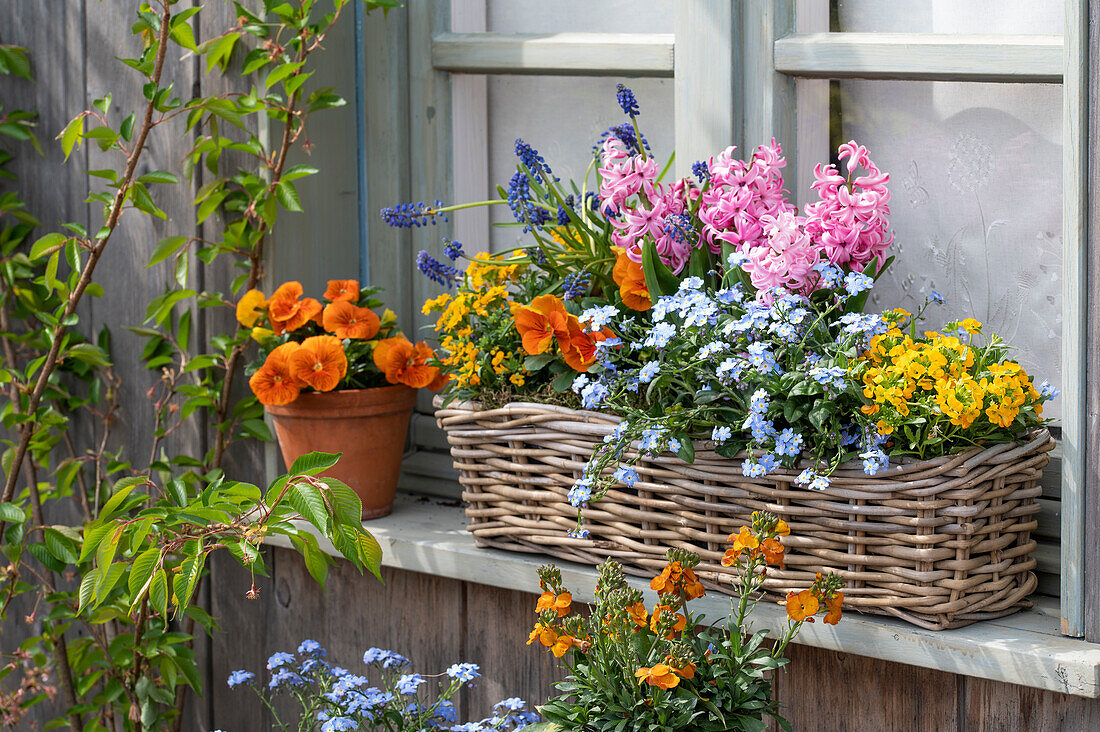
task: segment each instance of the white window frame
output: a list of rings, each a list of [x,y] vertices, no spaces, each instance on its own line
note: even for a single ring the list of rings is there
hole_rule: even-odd
[[[441,190],[486,190],[488,185],[486,73],[674,77],[676,173],[687,176],[691,163],[733,143],[746,150],[775,138],[783,143],[796,181],[799,161],[819,157],[827,137],[824,85],[796,84],[796,79],[887,79],[1063,83],[1064,216],[1063,285],[1060,594],[1062,632],[1070,637],[1085,635],[1085,353],[1088,246],[1086,234],[1088,0],[1065,0],[1065,36],[827,33],[827,1],[789,0],[675,0],[672,34],[603,34],[591,33],[507,34],[486,32],[486,0],[451,0],[449,17],[437,10],[415,8],[436,3],[410,3],[410,138],[418,141],[417,174],[411,181],[412,199]],[[487,242],[489,215],[484,212],[455,221],[455,238]],[[416,116],[418,95],[454,120],[448,141],[438,125]],[[452,156],[453,182],[437,161],[449,145]],[[451,73],[450,93],[443,103],[438,76]],[[411,52],[419,37],[429,42],[430,58]],[[425,430],[424,445],[440,442]],[[428,237],[412,234],[430,248]]]

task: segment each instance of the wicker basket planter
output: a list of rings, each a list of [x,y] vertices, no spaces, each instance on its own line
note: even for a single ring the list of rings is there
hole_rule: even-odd
[[[681,547],[701,554],[700,576],[710,589],[728,590],[727,571],[720,563],[728,536],[756,510],[770,510],[791,525],[785,568],[770,569],[766,589],[778,597],[809,586],[818,572],[835,571],[845,578],[845,608],[900,617],[924,628],[940,630],[1009,614],[1029,605],[1026,598],[1036,589],[1033,553],[1041,473],[1054,442],[1046,430],[1034,432],[1023,442],[969,450],[946,457],[891,466],[887,473],[868,477],[858,464],[838,470],[829,489],[814,493],[792,483],[798,471],[780,471],[761,478],[744,478],[737,463],[713,453],[708,443],[696,443],[696,461],[690,465],[669,454],[637,464],[640,479],[632,489],[621,486],[585,510],[587,540],[567,536],[577,517],[566,496],[595,447],[619,420],[612,415],[520,402],[485,411],[467,402],[437,409],[437,420],[446,433],[468,504],[469,529],[480,546],[546,554],[591,565],[612,557],[637,574],[649,574],[663,565],[666,548]]]

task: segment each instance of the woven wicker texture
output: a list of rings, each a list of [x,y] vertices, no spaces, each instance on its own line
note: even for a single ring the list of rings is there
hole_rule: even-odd
[[[753,510],[769,510],[790,524],[785,568],[770,568],[765,588],[777,598],[810,585],[818,572],[836,571],[845,579],[845,608],[895,616],[934,631],[1010,614],[1028,605],[1027,597],[1036,589],[1033,553],[1041,473],[1054,442],[1046,430],[1034,432],[1024,442],[974,448],[943,458],[903,462],[876,476],[865,475],[859,463],[837,470],[826,491],[813,492],[792,483],[799,471],[780,471],[761,478],[744,478],[739,462],[716,455],[708,442],[697,442],[695,463],[689,465],[670,453],[636,464],[640,479],[632,489],[620,485],[584,511],[588,540],[569,537],[577,516],[565,497],[596,446],[619,420],[610,415],[540,404],[513,403],[487,411],[465,403],[437,409],[436,417],[447,436],[464,491],[470,530],[479,546],[538,553],[592,565],[612,557],[636,574],[648,575],[662,568],[667,547],[682,547],[702,556],[698,573],[709,589],[730,592],[730,571],[720,565],[728,535],[747,522]]]

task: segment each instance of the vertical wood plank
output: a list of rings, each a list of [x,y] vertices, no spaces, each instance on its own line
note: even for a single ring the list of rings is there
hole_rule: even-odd
[[[231,672],[241,669],[252,671],[263,684],[266,658],[277,649],[272,646],[275,608],[279,601],[274,573],[278,568],[279,550],[263,549],[264,560],[272,574],[254,577],[259,594],[255,600],[245,597],[254,580],[247,571],[225,552],[217,552],[210,558],[210,572],[207,581],[211,588],[210,613],[218,620],[221,630],[212,636],[208,679],[204,677],[204,693],[210,716],[206,730],[221,728],[233,732],[268,728],[272,720],[255,696],[244,688],[228,689],[226,681]]]
[[[739,108],[742,103],[739,55],[733,51],[740,19],[737,3],[677,0],[674,9],[675,44],[674,49],[674,124],[677,178],[690,176],[692,163],[716,154],[731,144],[740,144],[742,115]]]
[[[782,144],[788,163],[785,177],[792,181],[798,181],[796,140],[795,80],[774,70],[774,43],[776,39],[791,32],[794,26],[794,3],[790,0],[746,0],[741,5],[743,16],[742,45],[743,49],[744,121],[743,150],[747,153],[759,145],[769,143],[773,139]]]
[[[1085,386],[1086,382],[1085,340],[1089,323],[1088,270],[1088,247],[1085,215],[1088,180],[1087,102],[1089,89],[1087,60],[1088,48],[1088,0],[1065,0],[1063,100],[1063,194],[1064,198],[1063,241],[1063,289],[1062,382],[1064,391],[1062,425],[1063,469],[1062,475],[1061,606],[1063,634],[1079,637],[1084,634],[1085,591],[1085,552],[1086,450]],[[1100,578],[1093,574],[1092,583],[1100,582]]]
[[[490,195],[488,144],[488,79],[485,75],[451,74],[451,82],[454,189],[455,202],[479,200]],[[454,221],[454,238],[464,243],[467,253],[489,252],[489,208],[481,207],[456,213]],[[451,30],[455,32],[481,32],[487,30],[485,0],[452,0],[451,19]]]
[[[1100,729],[1100,700],[1075,697],[1027,687],[978,679],[962,679],[965,689],[965,703],[962,707],[959,729],[968,732],[999,732],[1007,730],[1026,730],[1030,732],[1071,732]]]
[[[562,668],[553,656],[539,645],[524,646],[536,618],[534,611],[537,595],[468,583],[465,587],[467,614],[465,638],[466,658],[480,665],[483,677],[475,688],[468,690],[465,700],[471,717],[487,716],[493,704],[505,698],[517,696],[526,700],[532,709],[557,693],[552,685],[563,678]]]
[[[406,118],[408,103],[408,70],[404,61],[407,55],[407,10],[394,8],[386,17],[379,13],[372,13],[365,18],[365,109],[368,181],[370,262],[372,284],[384,287],[383,299],[398,313],[404,328],[410,328],[412,254],[411,235],[408,229],[394,229],[387,226],[378,213],[381,208],[408,201],[410,196],[409,130]]]
[[[449,30],[451,15],[450,0],[439,0],[429,3],[410,3],[406,6],[408,18],[408,38],[409,102],[407,123],[410,131],[409,164],[414,174],[410,183],[411,200],[430,202],[452,198],[454,189],[451,165],[453,158],[451,92],[449,74],[434,69],[431,56],[431,39],[434,34]],[[420,328],[431,321],[419,311],[425,299],[438,295],[438,287],[426,278],[419,275],[411,264],[405,276],[412,279],[410,294],[412,300],[406,314],[399,312],[404,322],[412,321],[414,330],[409,333],[420,334]],[[442,257],[442,239],[453,237],[453,217],[439,225],[417,228],[412,231],[410,254],[413,259],[419,250],[426,250],[437,258]],[[424,389],[419,396],[418,412],[432,413],[431,394]]]
[[[303,213],[280,210],[268,261],[268,275],[273,287],[286,280],[301,280],[308,296],[321,297],[328,279],[358,279],[360,268],[359,215],[359,174],[357,154],[358,136],[355,103],[356,78],[355,59],[356,32],[352,8],[347,6],[325,40],[324,46],[311,61],[314,71],[305,89],[330,88],[349,102],[343,107],[323,110],[310,118],[288,161],[288,166],[303,164],[320,169],[318,174],[294,181],[302,202]],[[283,126],[277,125],[273,130],[273,139],[278,141]]]
[[[780,713],[787,718],[795,730],[845,730],[858,728],[863,732],[895,731],[916,732],[945,732],[956,729],[958,716],[957,677],[947,673],[792,644],[787,650],[791,663],[780,672],[776,697],[781,703]]]

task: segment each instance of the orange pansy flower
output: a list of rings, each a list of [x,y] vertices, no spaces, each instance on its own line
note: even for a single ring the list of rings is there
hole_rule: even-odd
[[[556,296],[548,294],[537,297],[527,306],[512,303],[511,307],[515,326],[520,335],[524,349],[530,355],[540,355],[548,350],[553,339],[557,337],[560,346],[564,349],[570,338],[569,321],[570,316],[561,300]]]
[[[435,355],[433,351],[423,340],[415,345],[403,337],[400,336],[381,340],[375,347],[373,354],[374,363],[385,375],[388,382],[394,384],[404,384],[413,388],[433,387],[438,388],[447,382],[445,378],[441,379],[438,368],[428,365],[427,361]]]
[[[537,601],[536,612],[541,612],[551,610],[557,613],[558,617],[564,617],[570,612],[572,599],[571,593],[565,592],[556,595],[551,592],[544,592]]]
[[[359,284],[357,280],[330,280],[327,284],[327,289],[323,297],[331,302],[339,302],[341,301],[354,302],[358,300],[360,292]]]
[[[379,333],[380,325],[380,319],[373,310],[356,306],[345,300],[339,300],[331,303],[324,308],[322,319],[322,323],[325,330],[334,334],[341,339],[360,339],[369,340]]]
[[[570,315],[568,323],[569,333],[569,338],[567,342],[559,341],[563,354],[563,358],[570,367],[579,372],[586,372],[591,365],[595,363],[597,352],[596,344],[614,335],[608,330],[587,332],[583,329],[575,316]]]
[[[784,561],[784,548],[778,538],[772,537],[764,540],[761,544],[759,548],[768,564],[776,565],[782,568]]]
[[[272,329],[278,334],[295,330],[318,317],[322,311],[322,307],[319,301],[313,298],[300,299],[303,293],[302,285],[297,280],[282,284],[273,294],[268,303],[268,314],[272,324]]]
[[[828,611],[823,619],[825,623],[833,625],[837,624],[841,619],[842,615],[843,593],[837,591],[832,598],[825,598],[825,604]]]
[[[819,602],[817,597],[809,590],[804,590],[797,593],[792,591],[788,593],[786,600],[786,609],[789,618],[797,622],[807,620],[813,623],[813,616],[819,611]]]
[[[347,373],[347,358],[340,340],[331,335],[322,335],[308,338],[303,341],[300,348],[291,355],[291,364],[295,376],[301,381],[319,391],[324,392],[333,390]]]
[[[644,683],[664,689],[670,689],[676,687],[679,683],[680,677],[675,674],[670,666],[663,664],[656,664],[652,667],[647,667],[639,668],[635,673],[639,685]]]
[[[265,405],[284,405],[292,402],[299,396],[302,384],[296,377],[290,362],[292,354],[301,348],[297,342],[289,342],[279,346],[270,353],[262,366],[252,376],[249,381],[249,386],[260,402]]]
[[[267,307],[267,302],[262,292],[256,289],[251,289],[244,294],[239,301],[236,307],[236,318],[241,325],[249,328],[253,327],[263,314],[263,310]]]
[[[616,260],[612,274],[615,284],[619,285],[621,298],[626,306],[634,310],[643,311],[650,309],[652,305],[652,301],[645,283],[644,274],[641,264],[633,261],[626,255],[625,249],[618,247],[613,247],[616,254]]]

